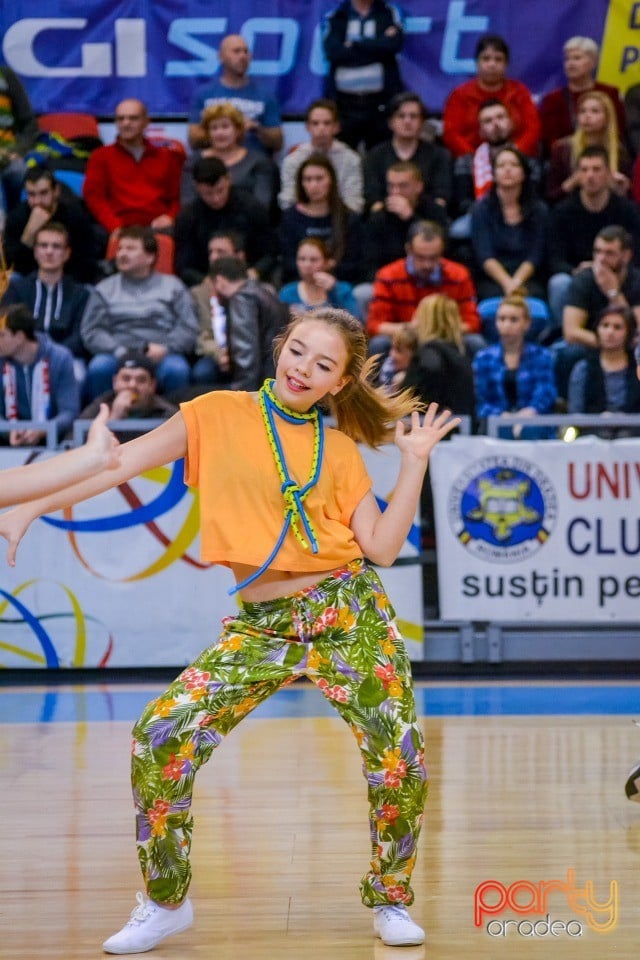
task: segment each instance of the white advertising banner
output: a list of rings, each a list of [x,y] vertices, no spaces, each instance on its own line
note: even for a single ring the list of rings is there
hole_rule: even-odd
[[[182,461],[156,470],[63,513],[35,521],[20,545],[15,569],[6,565],[0,552],[0,668],[21,668],[179,666],[188,663],[217,637],[221,618],[232,613],[239,602],[227,592],[234,582],[229,570],[199,562],[199,495],[182,484]],[[417,564],[381,572],[413,659],[422,659],[423,612],[421,567]],[[398,450],[393,446],[380,452],[362,451],[374,482],[374,492],[383,506],[391,494],[399,464]],[[26,461],[27,451],[0,450],[0,469]],[[419,529],[415,524],[402,552],[405,557],[417,556],[420,550]]]
[[[440,616],[443,620],[592,622],[607,621],[634,622],[640,617],[640,440],[634,439],[607,441],[588,436],[569,444],[558,441],[503,441],[477,437],[456,437],[435,449],[430,467],[435,501]]]

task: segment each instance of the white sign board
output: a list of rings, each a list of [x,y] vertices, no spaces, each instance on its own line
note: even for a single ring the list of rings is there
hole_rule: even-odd
[[[207,566],[199,561],[199,495],[183,485],[181,463],[152,471],[114,490],[56,516],[35,521],[19,548],[17,565],[13,570],[0,561],[0,664],[1,668],[179,666],[190,663],[201,650],[216,639],[222,617],[231,614],[239,601],[226,593],[234,582],[227,568]],[[413,658],[422,659],[422,571],[418,564],[381,572]],[[394,446],[379,452],[362,450],[381,504],[388,500],[397,475],[400,455]],[[0,450],[0,469],[25,462],[26,451]],[[402,552],[405,557],[418,555],[420,534],[415,526]]]
[[[589,436],[570,444],[559,441],[503,441],[477,437],[456,437],[434,450],[431,467],[435,503],[440,612],[442,620],[507,621],[638,621],[640,610],[640,439],[606,441]]]

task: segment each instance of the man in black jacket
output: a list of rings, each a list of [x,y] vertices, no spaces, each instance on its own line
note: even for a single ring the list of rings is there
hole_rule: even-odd
[[[386,173],[386,197],[372,206],[370,218],[364,223],[363,282],[355,285],[354,292],[361,316],[366,317],[373,292],[373,281],[378,270],[390,263],[405,257],[407,237],[411,224],[426,220],[437,223],[446,235],[448,220],[445,208],[427,196],[422,173],[414,163],[409,161],[398,161],[390,166]]]
[[[365,199],[367,210],[386,197],[386,174],[392,166],[401,161],[409,161],[420,170],[430,198],[446,208],[452,196],[452,158],[447,149],[434,142],[423,139],[422,132],[428,114],[425,105],[417,94],[406,91],[397,95],[389,102],[387,110],[388,124],[392,136],[368,152],[364,161],[364,179]]]
[[[176,217],[174,229],[175,249],[175,271],[189,287],[202,282],[208,270],[208,241],[214,233],[233,231],[244,239],[247,261],[253,275],[267,280],[276,263],[277,242],[268,222],[268,216],[262,205],[247,194],[234,188],[225,164],[217,158],[200,158],[194,165],[192,174],[198,198],[185,206]]]
[[[386,196],[371,207],[371,214],[364,227],[365,247],[365,272],[367,279],[372,281],[377,271],[382,267],[404,256],[408,231],[412,224],[420,220],[427,220],[438,223],[446,234],[448,220],[445,208],[433,200],[427,194],[422,172],[412,161],[399,161],[392,164],[386,172]]]
[[[549,271],[551,277],[548,290],[548,299],[556,325],[560,326],[572,279],[583,270],[591,266],[593,245],[599,232],[609,226],[623,227],[633,239],[633,258],[636,266],[640,265],[640,214],[635,203],[611,190],[611,173],[607,152],[603,147],[591,146],[584,149],[578,159],[577,171],[579,187],[553,209],[550,220],[549,243]]]
[[[245,264],[236,257],[222,257],[212,263],[208,271],[216,293],[225,305],[227,320],[227,344],[230,372],[230,388],[236,390],[258,390],[265,378],[274,376],[273,340],[287,322],[289,316],[287,307],[281,302],[271,288],[250,277]]]
[[[387,137],[385,106],[393,96],[401,91],[403,86],[397,61],[404,42],[403,27],[395,7],[384,0],[343,0],[325,19],[323,25],[323,48],[330,67],[325,84],[325,96],[336,101],[339,110],[342,140],[355,150],[363,140],[367,150]]]
[[[71,254],[65,271],[79,283],[94,283],[99,275],[96,237],[92,221],[81,199],[71,195],[63,196],[60,185],[50,170],[39,167],[32,167],[27,170],[24,180],[26,199],[17,204],[7,217],[4,237],[6,262],[17,272],[25,275],[36,269],[34,250],[35,237],[41,227],[53,220],[63,225],[68,232]]]

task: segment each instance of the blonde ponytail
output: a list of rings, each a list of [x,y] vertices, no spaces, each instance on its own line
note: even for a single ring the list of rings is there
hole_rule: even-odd
[[[373,382],[378,364],[379,357],[370,357],[364,363],[358,376],[350,381],[337,395],[328,397],[327,404],[331,415],[335,417],[338,428],[357,442],[361,442],[374,448],[392,440],[396,422],[413,412],[424,409],[424,404],[409,390],[403,390],[391,395],[382,387],[376,387]]]

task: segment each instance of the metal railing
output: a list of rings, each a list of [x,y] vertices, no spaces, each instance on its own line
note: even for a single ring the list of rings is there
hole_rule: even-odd
[[[57,424],[53,421],[28,420],[4,421],[0,421],[0,434],[8,434],[14,431],[34,430],[46,434],[45,445],[47,449],[54,450],[58,448],[57,429]]]
[[[166,422],[166,420],[161,418],[128,418],[109,420],[108,425],[111,430],[116,434],[120,431],[130,433],[145,433]],[[78,419],[74,422],[73,431],[73,446],[81,446],[85,441],[87,433],[93,421],[92,419]]]
[[[598,428],[604,430],[610,428],[640,428],[640,414],[610,413],[598,414],[554,414],[530,416],[515,414],[492,415],[486,418],[486,436],[497,438],[501,429],[518,424],[530,427],[556,427],[560,429],[572,427],[579,428]],[[507,436],[500,439],[509,439]]]

